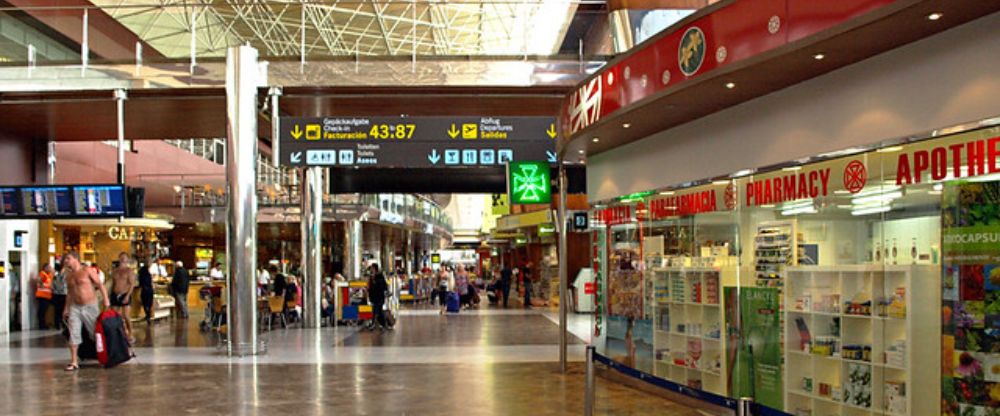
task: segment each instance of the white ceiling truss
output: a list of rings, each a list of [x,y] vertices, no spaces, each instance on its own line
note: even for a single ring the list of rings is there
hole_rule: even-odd
[[[197,57],[217,57],[225,55],[225,47],[247,43],[259,49],[263,56],[314,59],[341,56],[445,56],[490,55],[494,56],[549,55],[557,52],[578,5],[573,0],[541,0],[452,2],[444,1],[324,1],[318,2],[279,0],[255,1],[211,0],[92,0],[95,4],[135,33],[150,46],[169,58],[189,57],[193,49]]]

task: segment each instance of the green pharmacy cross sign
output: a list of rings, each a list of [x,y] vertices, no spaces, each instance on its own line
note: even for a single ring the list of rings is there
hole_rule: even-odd
[[[549,204],[551,200],[550,168],[547,162],[532,161],[509,162],[508,169],[508,187],[511,204]]]

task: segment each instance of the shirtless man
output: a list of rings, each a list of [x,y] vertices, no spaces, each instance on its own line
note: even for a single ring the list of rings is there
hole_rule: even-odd
[[[97,291],[93,288],[96,286],[102,297],[105,308],[110,307],[109,297],[106,289],[92,269],[83,267],[76,252],[70,252],[63,256],[62,264],[66,267],[67,301],[67,307],[64,313],[64,317],[68,322],[70,337],[69,348],[72,362],[64,369],[68,371],[75,371],[79,369],[79,360],[77,354],[78,347],[82,342],[81,330],[85,328],[91,337],[95,336],[96,321],[100,312],[97,302]]]
[[[119,256],[119,265],[112,273],[112,293],[110,301],[111,307],[117,312],[124,317],[126,335],[131,343],[131,324],[129,319],[127,319],[131,302],[131,296],[136,284],[136,277],[131,268],[131,259],[127,253],[122,252]]]

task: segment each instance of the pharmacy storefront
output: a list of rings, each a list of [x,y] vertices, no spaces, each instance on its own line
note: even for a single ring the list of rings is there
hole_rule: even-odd
[[[759,404],[795,415],[864,414],[915,415],[922,414],[993,415],[1000,403],[1000,127],[987,127],[947,135],[842,152],[778,166],[742,171],[683,187],[657,189],[605,201],[592,210],[593,238],[602,304],[593,328],[600,354],[676,385],[731,398],[752,397]]]

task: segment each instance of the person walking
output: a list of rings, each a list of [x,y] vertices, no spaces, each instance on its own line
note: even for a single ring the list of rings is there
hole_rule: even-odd
[[[53,269],[56,270],[52,284],[52,293],[53,295],[52,302],[54,306],[54,312],[55,326],[58,330],[64,328],[64,323],[62,319],[63,313],[65,309],[67,296],[66,277],[66,272],[61,265],[58,265]]]
[[[38,303],[37,312],[38,329],[44,330],[48,329],[47,318],[47,313],[49,308],[52,303],[53,295],[52,289],[54,274],[54,270],[51,265],[46,264],[38,274],[35,280],[35,298]],[[56,321],[59,318],[57,314]]]
[[[70,364],[64,369],[68,371],[75,371],[79,369],[78,346],[83,343],[82,331],[86,330],[91,337],[95,337],[96,322],[100,311],[98,307],[98,294],[102,295],[104,308],[110,307],[109,297],[106,288],[92,269],[83,267],[76,252],[71,252],[64,255],[62,263],[68,268],[66,279],[67,285],[67,308],[63,316],[68,321],[69,339]]]
[[[123,317],[126,335],[130,342],[133,342],[131,322],[129,318],[129,310],[132,301],[131,297],[136,284],[136,278],[131,266],[131,258],[127,253],[123,252],[119,254],[118,265],[112,272],[112,281],[111,288],[112,292],[111,307]]]
[[[372,272],[373,272],[369,278],[368,291],[369,302],[371,303],[375,324],[379,329],[390,329],[387,325],[383,308],[386,298],[386,292],[388,289],[388,285],[383,274],[379,270],[377,266],[374,266]]]
[[[456,291],[460,298],[460,304],[464,307],[468,308],[471,304],[469,289],[469,277],[463,265],[459,265],[456,267],[455,278]]]
[[[175,264],[175,270],[172,282],[171,283],[171,287],[180,316],[186,319],[189,317],[187,301],[190,278],[188,271],[185,269],[182,261],[177,261]]]
[[[448,273],[444,267],[440,267],[437,278],[438,298],[440,309],[440,314],[444,314],[446,311],[448,294],[451,288],[450,279]]]
[[[152,309],[154,297],[153,277],[150,271],[151,267],[139,267],[138,276],[138,283],[140,287],[140,296],[147,324],[151,324],[153,318]],[[149,262],[155,266],[155,264],[152,260]]]
[[[532,288],[531,269],[532,263],[528,262],[522,269],[521,276],[523,282],[524,290],[524,308],[531,308],[532,306],[531,302]]]
[[[506,308],[508,307],[508,302],[510,294],[511,284],[512,279],[513,275],[511,268],[505,265],[500,272],[500,288],[502,293],[503,299],[503,307]]]

